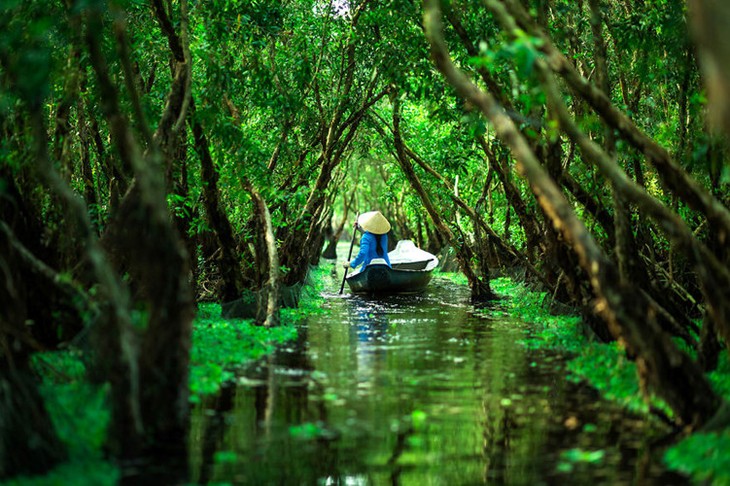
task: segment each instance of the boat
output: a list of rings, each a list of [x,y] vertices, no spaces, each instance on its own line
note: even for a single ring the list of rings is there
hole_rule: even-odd
[[[397,244],[395,249],[387,254],[392,265],[389,267],[383,258],[375,258],[362,270],[346,278],[349,287],[353,293],[388,294],[398,293],[405,294],[423,292],[432,278],[432,272],[440,262],[436,256],[420,249],[410,240],[401,240]]]

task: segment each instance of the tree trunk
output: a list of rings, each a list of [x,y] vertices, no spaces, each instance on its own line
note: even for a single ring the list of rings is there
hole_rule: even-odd
[[[169,173],[179,141],[178,130],[185,115],[189,73],[183,56],[176,55],[176,68],[166,107],[154,136],[156,146],[144,157],[119,106],[119,98],[100,48],[103,24],[100,12],[90,10],[87,14],[86,39],[101,95],[103,112],[110,128],[111,138],[123,162],[133,169],[134,183],[121,202],[119,210],[107,229],[107,245],[112,250],[119,269],[128,273],[146,310],[147,322],[144,331],[132,331],[129,303],[116,273],[105,264],[105,258],[90,244],[91,260],[96,262],[96,274],[109,294],[108,322],[97,334],[98,352],[107,364],[112,390],[112,415],[108,445],[116,457],[134,459],[150,454],[158,461],[169,459],[176,467],[170,469],[178,482],[187,475],[187,457],[185,449],[189,421],[188,386],[189,355],[193,305],[189,282],[188,257],[174,227],[167,207],[165,173]],[[166,12],[158,12],[162,22],[166,19]],[[186,4],[183,0],[181,6],[184,18]],[[80,214],[85,210],[77,205]],[[167,33],[172,43],[174,37]]]
[[[37,378],[30,368],[29,355],[31,348],[38,347],[28,332],[27,297],[26,291],[27,279],[17,279],[25,273],[18,264],[24,259],[17,255],[12,243],[10,229],[4,222],[0,221],[4,228],[0,235],[0,329],[0,480],[23,474],[31,475],[45,473],[66,458],[65,446],[60,442],[38,389]]]
[[[348,200],[347,195],[343,196],[343,216],[337,227],[333,230],[331,235],[329,238],[329,242],[322,255],[324,258],[333,259],[337,259],[336,248],[337,244],[341,238],[348,220],[349,211],[354,201],[357,188],[354,188]]]
[[[437,229],[454,249],[460,268],[467,278],[471,289],[471,299],[475,302],[484,302],[497,298],[491,289],[489,281],[490,277],[489,269],[484,265],[480,268],[481,272],[478,276],[471,267],[473,253],[467,242],[462,239],[460,242],[444,222],[432,202],[409,161],[400,133],[400,106],[397,92],[391,94],[391,101],[393,108],[393,133],[398,162],[405,176],[421,200],[426,210]]]
[[[278,326],[280,321],[279,314],[280,281],[279,272],[279,261],[275,238],[268,208],[263,198],[249,180],[243,180],[242,185],[249,194],[254,204],[254,212],[256,223],[256,259],[258,270],[259,289],[256,316],[256,324],[266,327]]]
[[[478,136],[477,139],[488,160],[490,168],[494,171],[502,185],[507,200],[510,206],[514,211],[525,233],[526,245],[526,252],[528,259],[532,264],[536,264],[546,249],[542,241],[540,225],[534,214],[529,209],[523,199],[519,190],[510,178],[509,174],[506,167],[494,152],[486,140],[483,136]]]
[[[571,245],[584,271],[588,274],[596,301],[596,310],[608,324],[611,332],[635,354],[639,373],[645,383],[662,397],[675,412],[679,423],[691,427],[698,427],[710,419],[719,408],[720,401],[701,371],[691,359],[677,349],[673,342],[657,326],[647,304],[640,295],[619,284],[615,269],[575,214],[555,184],[542,167],[514,124],[492,97],[475,86],[451,61],[442,34],[441,16],[437,0],[425,0],[424,24],[435,64],[460,96],[474,104],[493,124],[497,134],[512,150],[518,162],[517,168],[528,181],[540,204],[555,228],[563,234]],[[487,0],[487,5],[509,32],[516,32],[516,26],[507,15],[502,5],[492,0]]]
[[[240,298],[244,288],[249,288],[253,286],[253,282],[245,282],[240,260],[237,255],[239,247],[234,236],[234,232],[228,217],[221,204],[218,183],[219,177],[211,155],[207,138],[200,123],[195,117],[195,108],[192,104],[190,117],[195,143],[195,149],[200,159],[201,167],[201,177],[203,192],[202,196],[206,217],[218,241],[221,255],[218,262],[223,280],[220,298],[223,302],[230,302]],[[249,255],[249,260],[253,261],[253,255]]]

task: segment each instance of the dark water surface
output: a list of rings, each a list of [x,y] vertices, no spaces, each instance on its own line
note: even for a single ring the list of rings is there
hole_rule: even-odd
[[[558,484],[683,484],[683,479],[664,472],[657,452],[651,445],[665,432],[623,413],[588,388],[566,381],[562,357],[543,351],[531,351],[521,344],[530,327],[516,320],[492,320],[476,316],[468,302],[468,289],[436,277],[424,295],[378,299],[336,294],[340,283],[332,279],[332,294],[326,295],[326,313],[309,318],[301,327],[298,340],[242,374],[237,384],[206,400],[194,411],[191,440],[192,480],[197,483],[312,485],[368,485],[372,484],[437,485],[498,484],[523,485]]]

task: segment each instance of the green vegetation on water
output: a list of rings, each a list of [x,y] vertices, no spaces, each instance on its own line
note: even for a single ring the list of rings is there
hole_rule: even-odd
[[[224,383],[234,378],[236,368],[247,364],[273,351],[277,345],[295,338],[297,334],[295,324],[308,315],[322,311],[321,304],[323,300],[320,294],[327,269],[323,267],[315,267],[310,270],[307,284],[303,289],[299,309],[281,309],[282,326],[275,328],[256,327],[250,319],[225,319],[221,317],[221,309],[219,304],[211,303],[200,304],[193,330],[193,346],[191,354],[191,366],[190,381],[191,401],[197,403],[202,395],[216,393]]]
[[[536,292],[508,278],[497,278],[491,282],[500,299],[496,306],[477,311],[487,317],[512,318],[535,324],[522,343],[529,349],[548,349],[569,355],[566,367],[567,379],[587,382],[608,399],[635,413],[651,419],[650,405],[670,414],[658,399],[652,398],[649,405],[640,390],[635,367],[617,343],[604,344],[587,338],[578,315],[553,315],[548,310],[551,296],[544,292]],[[91,386],[85,379],[87,368],[81,351],[69,350],[34,355],[34,366],[43,379],[41,390],[55,427],[69,451],[69,461],[59,466],[46,476],[14,479],[2,484],[11,485],[115,484],[120,476],[117,468],[103,457],[102,448],[110,415],[106,398],[108,388]],[[201,303],[194,323],[190,373],[190,401],[197,404],[203,395],[217,393],[226,382],[235,378],[235,370],[273,351],[276,346],[297,337],[296,323],[310,314],[323,312],[323,292],[329,266],[312,268],[308,285],[304,289],[300,309],[282,309],[282,327],[269,329],[253,325],[252,321],[243,319],[222,319],[219,304]],[[730,433],[696,433],[666,451],[665,462],[669,468],[688,475],[697,481],[720,485],[730,483]],[[600,461],[602,451],[584,451],[577,449],[567,452],[556,467],[561,471],[570,471],[576,464]],[[730,365],[724,356],[718,370],[708,375],[714,388],[726,398],[730,398]],[[464,275],[457,273],[438,274],[458,284],[466,285]],[[291,433],[308,434],[306,429],[296,429]]]
[[[647,400],[640,389],[635,363],[628,359],[618,343],[602,343],[588,339],[580,317],[576,315],[553,315],[548,310],[551,298],[548,293],[531,291],[524,285],[507,278],[499,278],[492,281],[493,288],[501,298],[496,308],[480,311],[486,315],[492,317],[506,316],[520,319],[536,325],[524,340],[524,346],[533,349],[547,349],[564,353],[569,356],[566,367],[568,380],[585,381],[600,392],[603,397],[619,404],[627,410],[651,419],[650,408],[656,408],[671,418],[671,413],[655,396]],[[713,433],[695,433],[667,450],[664,459],[668,468],[690,476],[694,481],[716,485],[730,485],[730,433],[724,431]],[[730,399],[730,364],[725,353],[721,358],[719,368],[708,375],[714,389],[726,399]],[[596,455],[577,450],[566,456],[558,468],[571,469],[574,462],[590,462],[596,459]],[[460,275],[449,276],[454,282],[459,282],[464,278]]]
[[[292,324],[269,329],[253,325],[251,320],[222,318],[219,304],[208,303],[199,305],[199,312],[194,324],[191,358],[190,385],[191,401],[198,402],[201,395],[216,393],[222,384],[234,378],[236,368],[271,352],[277,344],[290,340],[296,336],[296,329]]]
[[[102,449],[110,416],[107,400],[108,387],[95,387],[86,381],[87,367],[80,351],[70,350],[34,354],[34,366],[43,379],[41,390],[51,417],[62,441],[69,447],[69,461],[59,466],[45,476],[16,478],[3,484],[7,486],[56,485],[115,485],[119,478],[119,471],[114,465],[104,459]],[[277,345],[296,338],[296,323],[310,314],[321,312],[322,277],[328,269],[317,267],[312,269],[308,285],[303,288],[299,309],[282,309],[282,326],[274,328],[256,327],[250,319],[222,319],[220,304],[200,303],[193,329],[190,374],[190,401],[197,404],[202,395],[217,393],[223,384],[234,378],[236,369],[252,362],[273,351]]]

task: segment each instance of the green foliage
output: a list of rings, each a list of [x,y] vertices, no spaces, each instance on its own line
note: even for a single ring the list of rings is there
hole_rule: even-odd
[[[106,435],[106,431],[111,417],[106,405],[107,388],[103,387],[95,387],[85,382],[76,382],[63,385],[46,385],[40,388],[59,437],[68,444],[71,456],[81,458],[100,454]]]
[[[527,347],[533,349],[547,348],[567,353],[571,358],[567,363],[568,379],[575,381],[585,381],[598,390],[605,398],[618,403],[634,413],[648,414],[649,406],[640,391],[635,363],[626,358],[624,350],[616,343],[606,344],[588,341],[582,331],[582,323],[580,317],[573,315],[551,315],[546,309],[545,304],[549,302],[549,294],[531,291],[507,278],[499,278],[492,281],[492,289],[502,297],[497,309],[485,311],[491,315],[504,315],[518,318],[536,325],[524,342]],[[671,411],[659,399],[652,397],[650,403],[671,416]]]
[[[199,312],[194,324],[191,357],[190,385],[191,401],[197,402],[203,394],[215,393],[226,382],[235,377],[234,370],[272,351],[276,345],[296,337],[296,330],[292,325],[273,328],[267,328],[253,325],[252,320],[234,319],[224,319],[220,317],[220,304],[205,303],[199,305]]]
[[[69,451],[72,458],[100,457],[100,453],[110,416],[105,401],[107,391],[106,387],[96,387],[86,383],[86,369],[79,352],[56,351],[36,354],[32,357],[35,368],[39,370],[44,378],[40,390],[59,436],[69,447]]]
[[[671,469],[689,475],[697,484],[730,485],[730,430],[717,433],[695,433],[667,451],[664,458],[666,465]]]
[[[297,439],[307,441],[315,440],[323,437],[326,435],[326,431],[321,423],[315,423],[307,422],[302,424],[290,427],[289,432],[291,436]]]
[[[568,362],[568,369],[571,373],[570,378],[576,381],[585,380],[598,390],[605,398],[618,403],[623,407],[633,412],[643,414],[648,413],[649,407],[640,392],[636,367],[635,363],[626,359],[624,350],[617,344],[584,343],[580,354]],[[660,406],[658,401],[656,406]]]
[[[422,432],[426,426],[428,418],[428,415],[424,411],[416,409],[411,414],[411,421],[413,428],[416,432]]]
[[[602,463],[605,456],[605,451],[601,450],[591,451],[586,451],[578,448],[574,448],[561,453],[561,462],[557,465],[557,470],[565,473],[572,472],[578,464],[598,464]]]
[[[726,429],[720,432],[692,434],[674,446],[668,449],[664,457],[664,461],[668,468],[688,475],[698,483],[717,485],[730,485],[730,429]],[[726,400],[730,400],[730,361],[726,352],[720,356],[719,368],[708,375],[713,388]]]
[[[40,2],[23,2],[13,0],[0,3],[0,30],[4,33],[0,38],[0,59],[6,72],[12,78],[15,94],[34,109],[38,109],[42,102],[50,92],[50,75],[54,65],[52,57],[52,40],[57,33],[54,14],[55,8],[44,5]]]
[[[721,353],[717,369],[709,374],[709,377],[713,388],[727,400],[730,400],[730,359],[727,353]]]
[[[58,466],[42,477],[19,477],[2,484],[18,486],[80,484],[78,485],[111,485],[117,483],[119,475],[118,468],[104,459],[102,450],[110,417],[110,412],[106,403],[107,387],[95,387],[85,381],[85,366],[79,353],[68,351],[38,353],[33,355],[32,364],[44,379],[39,389],[58,436],[68,449],[69,461]]]
[[[217,464],[235,463],[238,459],[237,454],[233,451],[217,451],[214,455],[214,462]]]

